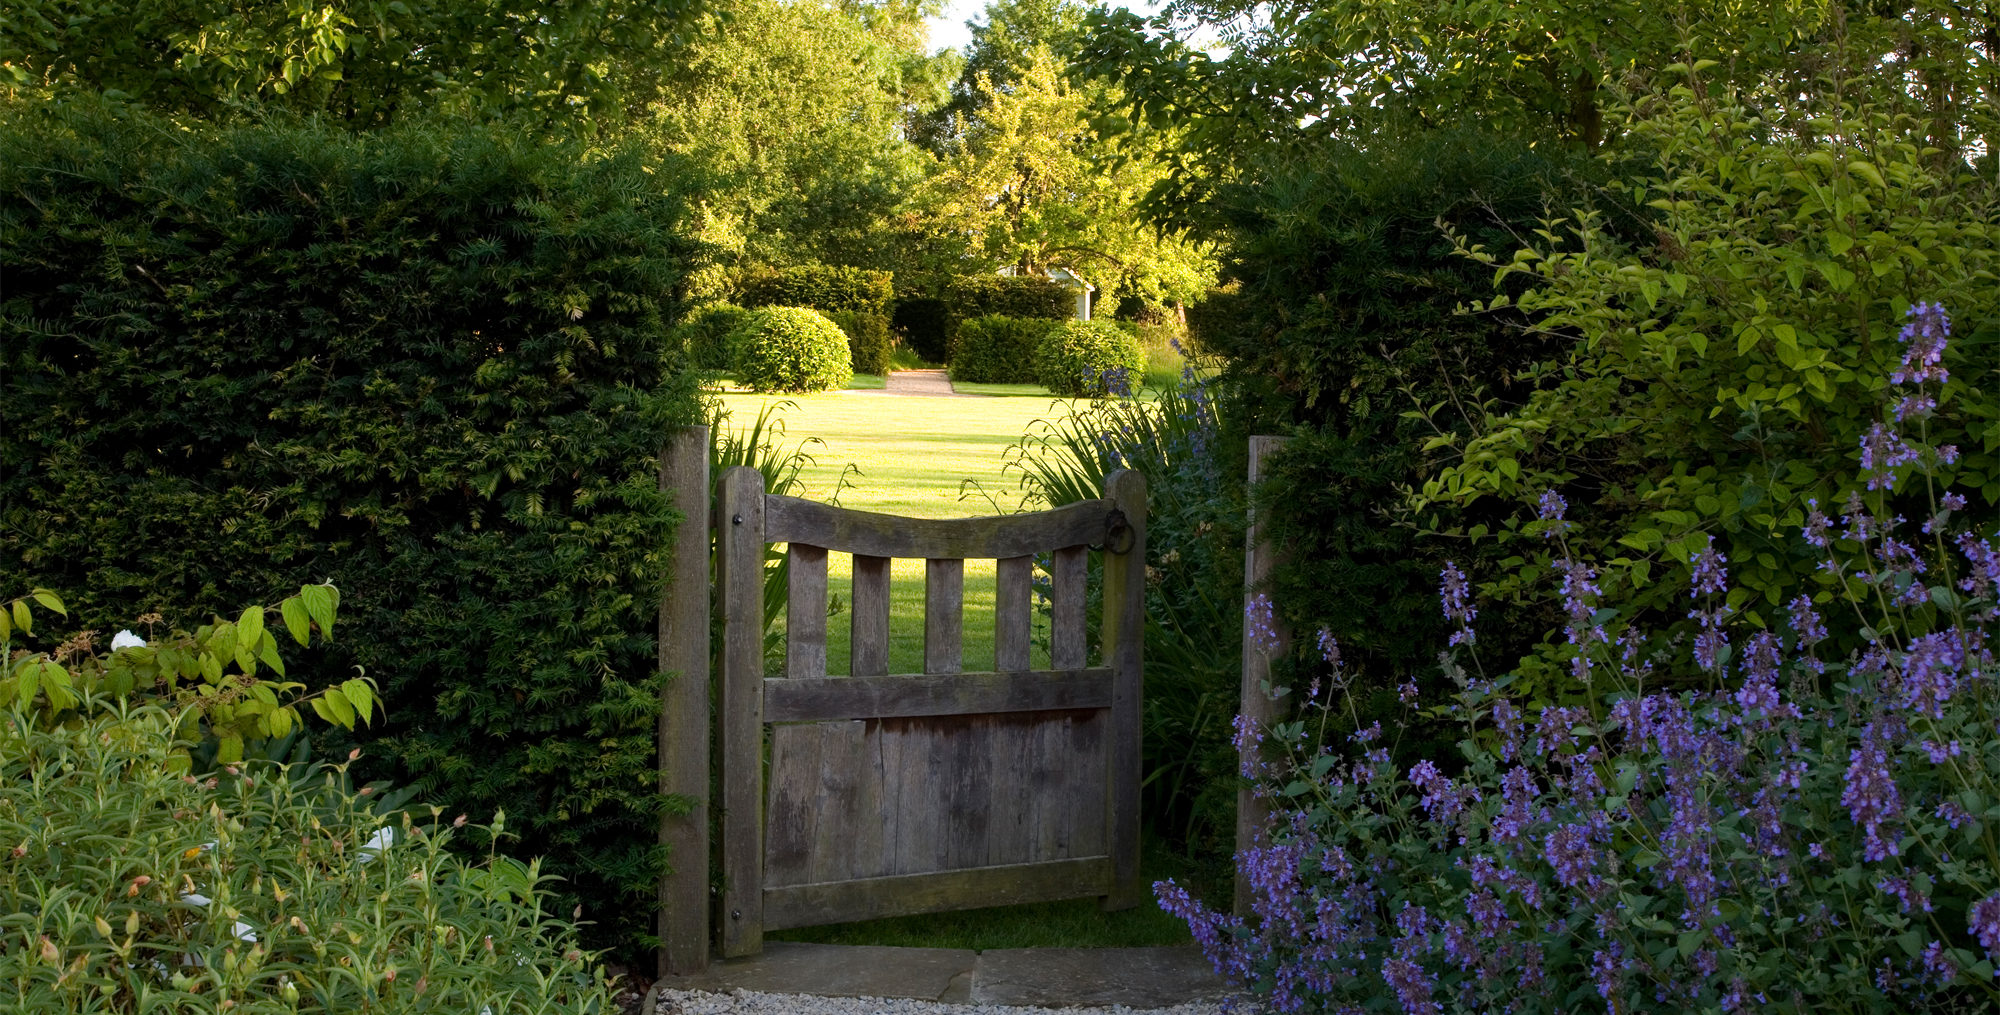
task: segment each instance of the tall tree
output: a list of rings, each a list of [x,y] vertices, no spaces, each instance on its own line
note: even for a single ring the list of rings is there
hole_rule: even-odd
[[[214,117],[251,102],[336,119],[357,126],[379,126],[419,109],[440,108],[467,115],[527,115],[565,128],[617,122],[661,93],[667,70],[677,64],[700,0],[294,0],[16,0],[0,6],[0,91],[44,95],[71,87],[117,94],[172,114]]]
[[[934,231],[961,239],[973,260],[992,266],[1011,265],[1032,274],[1064,267],[1099,288],[1101,300],[1131,295],[1156,306],[1194,300],[1214,281],[1215,261],[1209,246],[1157,234],[1141,222],[1133,205],[1164,172],[1157,156],[1169,138],[1144,131],[1113,140],[1098,131],[1093,114],[1103,101],[1090,88],[1067,82],[1050,47],[1038,44],[1024,49],[1014,63],[1014,82],[1004,87],[987,78],[978,85],[983,108],[977,117],[957,116],[960,142],[929,181],[923,199]]]
[[[896,211],[923,174],[921,154],[903,139],[903,124],[910,109],[938,101],[934,74],[927,75],[920,28],[927,4],[902,2],[867,4],[844,0],[740,0],[708,13],[671,94],[653,107],[647,131],[700,167],[706,178],[706,235],[751,263],[823,262],[871,267],[889,267],[896,255]]]

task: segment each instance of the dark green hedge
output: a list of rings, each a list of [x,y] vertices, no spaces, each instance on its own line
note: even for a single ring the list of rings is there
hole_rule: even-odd
[[[1043,319],[1025,319],[991,315],[963,321],[958,327],[949,367],[952,380],[973,383],[1033,383],[1037,381],[1036,360],[1042,341],[1061,323]]]
[[[738,302],[747,307],[783,306],[808,308],[826,313],[845,311],[887,314],[894,299],[893,276],[891,272],[822,265],[801,265],[776,269],[766,268],[749,271],[738,283]]]
[[[1018,318],[1061,320],[1074,316],[1075,295],[1059,282],[1042,277],[985,275],[914,275],[898,276],[894,325],[908,347],[920,357],[931,362],[944,362],[950,357],[959,323],[973,318],[995,315]]]
[[[1410,411],[1437,408],[1440,427],[1460,427],[1489,400],[1505,405],[1526,395],[1522,370],[1550,354],[1551,346],[1508,314],[1459,314],[1458,306],[1493,294],[1493,272],[1456,252],[1440,221],[1488,250],[1511,250],[1551,207],[1570,207],[1591,191],[1587,159],[1477,130],[1436,130],[1363,149],[1329,142],[1314,160],[1289,163],[1239,198],[1243,202],[1226,287],[1189,315],[1191,331],[1203,349],[1225,355],[1232,411],[1251,432],[1294,434],[1294,441],[1270,467],[1272,481],[1259,497],[1270,532],[1288,550],[1272,579],[1277,606],[1308,633],[1324,625],[1341,641],[1349,666],[1383,691],[1385,707],[1393,712],[1392,684],[1403,675],[1430,670],[1446,631],[1437,603],[1438,576],[1445,559],[1481,576],[1504,570],[1491,543],[1425,540],[1397,513],[1400,486],[1418,482],[1435,462],[1421,447],[1437,431]],[[1529,608],[1488,602],[1481,626],[1482,659],[1510,664],[1560,621]]]
[[[674,349],[687,356],[692,366],[705,370],[725,371],[734,369],[738,351],[731,346],[729,339],[741,326],[749,310],[732,304],[718,303],[698,308],[670,333],[670,343]]]
[[[882,314],[847,311],[834,311],[826,314],[847,336],[852,367],[854,372],[878,375],[888,372],[895,344],[889,317]]]
[[[668,864],[657,842],[655,617],[677,515],[656,487],[656,453],[670,429],[699,415],[665,340],[664,304],[692,253],[681,206],[633,156],[602,157],[517,134],[428,123],[359,137],[311,126],[257,125],[193,130],[133,113],[13,108],[0,126],[0,589],[49,586],[70,604],[72,627],[115,631],[155,608],[182,624],[325,579],[341,588],[343,622],[328,653],[297,662],[290,674],[315,686],[360,667],[383,686],[389,721],[369,732],[363,771],[418,785],[424,798],[484,821],[504,807],[511,853],[540,856],[583,906],[597,943],[631,946],[651,931],[656,879]]]

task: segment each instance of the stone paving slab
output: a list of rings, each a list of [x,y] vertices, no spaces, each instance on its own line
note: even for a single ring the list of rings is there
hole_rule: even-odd
[[[791,942],[766,942],[762,953],[748,958],[713,962],[704,974],[667,978],[664,982],[673,989],[724,992],[739,989],[769,993],[794,993],[833,997],[905,998],[962,1003],[970,1000],[972,981],[978,953],[972,950],[829,945]]]
[[[897,998],[1010,1006],[1070,1007],[1119,1005],[1148,1010],[1222,999],[1229,991],[1195,947],[1065,949],[1049,948],[970,950],[768,942],[760,956],[713,963],[705,974],[663,980],[667,988],[721,993],[736,990],[835,997]]]
[[[972,979],[972,1002],[978,1004],[1055,1007],[1120,1005],[1143,1009],[1170,1007],[1195,1001],[1221,1000],[1229,992],[1196,947],[1187,947],[995,949],[980,952]]]

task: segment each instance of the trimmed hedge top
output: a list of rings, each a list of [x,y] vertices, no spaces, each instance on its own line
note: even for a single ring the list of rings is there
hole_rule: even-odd
[[[891,272],[822,265],[802,265],[776,269],[759,269],[748,274],[739,283],[739,302],[746,307],[780,306],[809,308],[827,313],[844,311],[887,314],[894,299]]]

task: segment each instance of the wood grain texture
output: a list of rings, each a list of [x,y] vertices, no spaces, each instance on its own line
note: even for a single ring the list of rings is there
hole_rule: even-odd
[[[1146,897],[1139,870],[1140,838],[1139,792],[1143,769],[1141,743],[1146,541],[1148,494],[1145,476],[1133,470],[1117,470],[1105,478],[1105,494],[1125,516],[1131,534],[1129,540],[1121,540],[1122,553],[1110,548],[1104,553],[1101,652],[1113,671],[1113,702],[1110,709],[1107,766],[1109,851],[1114,867],[1114,889],[1103,900],[1107,910],[1138,906]]]
[[[1104,518],[1110,506],[1102,501],[1082,501],[1044,512],[959,519],[922,519],[853,510],[801,499],[774,495],[768,499],[766,536],[769,542],[803,542],[839,552],[881,557],[994,559],[1032,555],[1064,546],[1099,543],[1104,536]]]
[[[962,559],[933,559],[926,561],[924,670],[930,674],[953,674],[963,671],[963,586],[964,564]]]
[[[1239,714],[1256,723],[1259,729],[1267,729],[1278,717],[1277,701],[1268,693],[1272,658],[1256,645],[1246,626],[1241,643],[1241,680]],[[1249,597],[1265,588],[1278,558],[1265,533],[1262,523],[1254,509],[1250,511],[1246,536],[1244,594],[1247,612]],[[1239,789],[1237,805],[1236,847],[1239,854],[1255,846],[1269,815],[1268,803],[1247,786]],[[1268,459],[1284,447],[1288,438],[1262,435],[1249,438],[1248,482],[1253,487],[1262,480]],[[1247,876],[1239,871],[1235,880],[1235,915],[1249,916],[1251,892]],[[1272,617],[1281,645],[1289,646],[1289,634],[1280,618]],[[1238,760],[1245,766],[1257,760],[1254,742]]]
[[[766,679],[764,694],[765,722],[792,722],[822,720],[958,715],[1110,707],[1113,703],[1113,672],[1108,666],[1081,670],[804,679]]]
[[[769,737],[768,801],[765,812],[763,885],[767,888],[812,882],[813,856],[822,839],[816,819],[825,812],[821,804],[822,777],[820,724],[788,724],[771,726]]]
[[[1087,548],[1079,545],[1054,550],[1051,563],[1051,668],[1061,670],[1082,668],[1087,662]]]
[[[891,559],[886,557],[857,555],[852,558],[850,674],[857,677],[882,675],[888,673]]]
[[[659,834],[673,869],[661,881],[658,901],[659,975],[690,975],[706,969],[709,951],[709,814],[711,725],[710,679],[710,538],[709,427],[696,425],[675,431],[660,457],[660,484],[683,516],[675,531],[671,579],[659,612],[658,666],[673,675],[663,689],[659,731],[659,793],[689,800],[692,808],[683,814],[662,813]]]
[[[995,632],[995,671],[1024,671],[1030,668],[1033,618],[1031,587],[1033,558],[1026,556],[999,559],[996,563]]]
[[[763,604],[764,512],[763,478],[754,468],[735,467],[723,475],[715,515],[719,541],[717,582],[723,616],[721,749],[723,778],[721,951],[724,957],[740,957],[762,950],[762,875],[763,731],[762,712],[764,608]]]
[[[768,889],[763,899],[766,927],[777,929],[1071,898],[1108,892],[1112,883],[1111,861],[1103,856],[1027,864],[990,866],[970,869]]]
[[[827,549],[794,541],[787,546],[788,578],[786,625],[786,676],[793,678],[824,678],[827,673],[827,624],[828,602]]]

